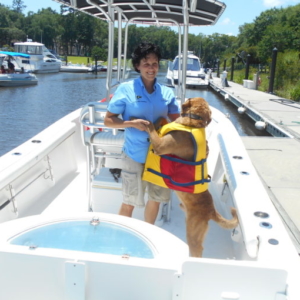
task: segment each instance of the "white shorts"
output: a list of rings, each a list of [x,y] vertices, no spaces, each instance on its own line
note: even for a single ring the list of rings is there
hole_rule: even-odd
[[[161,187],[143,180],[142,181],[142,176],[144,168],[144,164],[136,162],[123,153],[122,156],[122,182],[123,202],[126,204],[138,207],[145,207],[145,201],[144,197],[146,189],[148,193],[148,200],[152,200],[158,202],[169,202],[171,195],[171,190],[167,188]]]

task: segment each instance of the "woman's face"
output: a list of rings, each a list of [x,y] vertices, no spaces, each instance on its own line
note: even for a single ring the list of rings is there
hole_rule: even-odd
[[[157,57],[154,53],[150,53],[150,54],[146,56],[146,58],[141,59],[140,63],[136,66],[139,71],[140,71],[141,77],[145,80],[150,81],[154,81],[154,79],[155,79],[159,69],[159,62]]]

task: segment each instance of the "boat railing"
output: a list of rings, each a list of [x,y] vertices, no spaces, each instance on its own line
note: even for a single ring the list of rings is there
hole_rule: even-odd
[[[83,144],[86,146],[87,156],[87,170],[88,178],[87,176],[88,196],[88,201],[91,208],[91,182],[93,179],[99,172],[101,168],[115,168],[120,165],[120,161],[124,142],[124,129],[115,129],[107,128],[104,124],[104,120],[107,110],[107,102],[90,102],[82,108],[80,119],[81,121],[81,136]]]

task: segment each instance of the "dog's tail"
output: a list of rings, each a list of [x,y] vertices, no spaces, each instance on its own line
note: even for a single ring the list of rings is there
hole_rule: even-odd
[[[226,219],[221,216],[216,210],[214,215],[213,215],[212,219],[222,227],[226,229],[231,229],[235,228],[238,224],[238,218],[237,213],[235,208],[231,208],[231,213],[233,217],[231,220]]]

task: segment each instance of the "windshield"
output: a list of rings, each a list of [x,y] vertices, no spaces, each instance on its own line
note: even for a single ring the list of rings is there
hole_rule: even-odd
[[[198,59],[194,58],[188,58],[187,63],[187,70],[190,71],[199,71],[200,69],[200,63]],[[180,59],[176,58],[174,63],[173,66],[173,70],[178,70],[179,64],[179,60]],[[182,63],[182,58],[180,60]],[[182,66],[181,67],[182,69]]]
[[[17,52],[29,54],[34,55],[41,55],[42,53],[42,46],[30,45],[22,44],[24,45],[14,45],[15,51]]]

